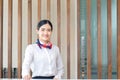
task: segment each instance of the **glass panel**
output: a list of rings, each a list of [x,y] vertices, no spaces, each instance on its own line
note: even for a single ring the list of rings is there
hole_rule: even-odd
[[[96,79],[98,78],[97,69],[98,68],[97,63],[98,65],[97,60],[97,30],[98,32],[97,27],[97,0],[91,0],[91,26],[90,24],[91,28],[91,55],[92,59],[91,57],[92,62],[91,67],[91,75],[92,73],[91,77],[92,79]],[[102,49],[102,77],[103,79],[107,79],[108,77],[108,63],[107,46],[107,1],[109,0],[101,0],[101,35],[102,43],[101,41]],[[86,25],[87,24],[86,21],[86,0],[80,0],[80,22],[81,38],[81,67],[80,69],[82,74],[82,70],[83,72],[84,70],[85,74],[83,77],[81,74],[81,78],[85,78],[85,79],[87,78],[86,73],[87,68],[86,67],[87,54],[86,39],[87,32]],[[116,48],[117,50],[117,0],[112,0],[111,9],[112,13],[111,17],[112,19],[112,77],[113,79],[117,79],[117,60],[116,62],[117,53]]]
[[[112,0],[112,77],[113,79],[117,79],[117,60],[116,62],[117,58],[117,0]]]
[[[81,52],[80,51],[81,55],[80,53],[81,57],[80,59],[82,60],[80,60],[81,62],[80,70],[81,74],[80,78],[82,78],[86,79],[87,75],[86,77],[86,69],[87,71],[86,64],[86,56],[87,58],[86,53],[86,0],[80,0],[80,24],[81,28],[80,26],[81,34],[81,50],[80,48]]]
[[[107,0],[101,0],[101,31],[102,35],[101,33],[102,37],[101,35],[102,39],[102,78],[105,79],[106,79],[108,75],[107,74],[107,69],[108,65],[107,61],[108,63],[107,59],[108,61],[107,54]]]
[[[92,48],[91,52],[92,50],[91,54],[92,58],[91,57],[92,61],[91,67],[92,66],[91,72],[92,70],[92,74],[91,78],[93,79],[97,79],[97,0],[91,0],[91,39],[92,43],[91,41],[92,45],[92,46],[91,50]]]

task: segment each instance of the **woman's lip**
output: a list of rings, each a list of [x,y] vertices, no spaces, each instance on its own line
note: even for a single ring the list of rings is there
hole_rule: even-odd
[[[50,37],[48,35],[44,35],[43,37]]]
[[[44,38],[50,38],[48,36],[44,36]]]

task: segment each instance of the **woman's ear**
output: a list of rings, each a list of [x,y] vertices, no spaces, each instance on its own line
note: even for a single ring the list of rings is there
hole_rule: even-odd
[[[36,28],[36,33],[39,34],[39,30],[37,29]]]

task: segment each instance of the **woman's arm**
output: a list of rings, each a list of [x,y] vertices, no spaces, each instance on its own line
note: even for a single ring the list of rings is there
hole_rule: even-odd
[[[56,74],[55,78],[61,79],[61,76],[63,76],[64,70],[64,66],[62,61],[62,57],[61,57],[59,49],[58,50],[57,63],[57,76]]]
[[[33,50],[32,52],[33,48],[32,50],[32,45],[31,45],[27,46],[27,47],[25,51],[25,55],[24,60],[22,66],[22,78],[26,79],[30,79],[31,78],[30,73],[30,65],[33,59]]]

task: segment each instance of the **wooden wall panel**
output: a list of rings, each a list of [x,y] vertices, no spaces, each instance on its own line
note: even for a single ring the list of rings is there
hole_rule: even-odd
[[[108,48],[107,46],[108,54],[108,79],[111,79],[112,77],[112,27],[111,22],[112,24],[111,19],[111,0],[107,0],[107,31],[108,29],[107,33],[108,31],[107,36],[107,40],[108,44],[107,42]]]
[[[8,78],[11,78],[12,76],[12,0],[8,0]]]
[[[102,50],[101,45],[101,0],[97,0],[97,24],[98,30],[97,28],[98,32],[97,30],[98,34],[98,40],[97,38],[98,42],[96,43],[98,43],[97,50],[98,54],[97,59],[98,57],[98,79],[102,78],[102,53],[101,48]]]
[[[66,6],[67,10],[67,79],[70,79],[70,0],[67,0],[66,4],[67,3],[66,5],[68,6]]]
[[[32,42],[32,0],[28,0],[28,44],[31,44]]]
[[[120,0],[117,0],[117,78],[120,79]]]
[[[50,16],[51,8],[51,3],[50,5],[51,1],[52,0],[47,0],[47,19],[50,19],[51,14]]]
[[[0,78],[2,78],[2,74],[3,64],[3,0],[0,0]]]
[[[77,48],[78,48],[77,51],[77,78],[80,79],[80,74],[81,76],[80,72],[79,68],[80,70],[80,1],[81,0],[77,0],[77,15],[78,17],[79,16],[78,18],[77,16]]]
[[[22,0],[18,0],[18,75],[17,73],[18,78],[21,78],[21,72],[22,68],[21,70],[22,66]]]
[[[87,0],[87,4],[86,2],[87,6],[87,78],[90,79],[91,79],[91,68],[92,70],[91,65],[91,28],[90,24],[91,20],[91,0]]]
[[[41,19],[41,0],[38,0],[38,23]]]
[[[59,0],[57,0],[57,28],[58,26],[57,31],[57,38],[58,46],[61,52],[61,1]]]

